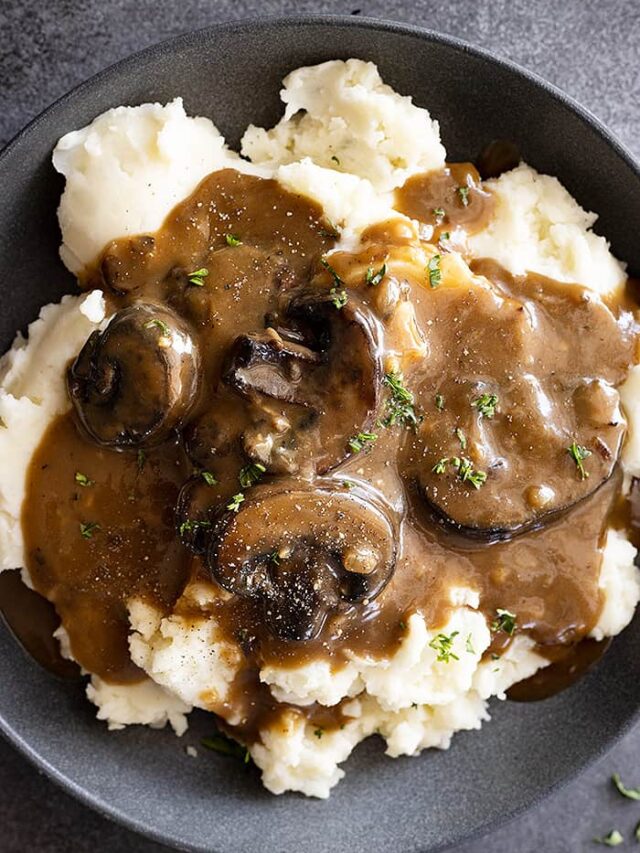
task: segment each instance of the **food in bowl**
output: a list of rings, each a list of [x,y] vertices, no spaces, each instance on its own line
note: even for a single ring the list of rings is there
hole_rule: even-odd
[[[181,101],[113,109],[58,141],[52,160],[66,180],[59,210],[63,262],[77,277],[81,293],[47,306],[0,365],[0,564],[54,604],[61,623],[54,633],[65,657],[77,662],[88,680],[87,695],[112,730],[139,723],[184,732],[193,707],[211,711],[221,729],[247,749],[269,790],[326,797],[345,772],[340,767],[358,742],[378,733],[393,757],[449,746],[453,733],[487,721],[489,697],[543,697],[580,675],[631,620],[640,594],[634,537],[634,501],[640,468],[636,302],[628,275],[586,213],[555,178],[539,174],[503,145],[510,161],[496,165],[497,145],[473,164],[448,163],[436,120],[383,83],[374,64],[349,59],[296,70],[284,82],[285,115],[273,129],[247,128],[239,155],[229,149],[209,118],[189,118]]]

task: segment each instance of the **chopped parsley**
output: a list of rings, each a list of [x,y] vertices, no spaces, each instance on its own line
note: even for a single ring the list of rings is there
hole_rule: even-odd
[[[584,460],[593,454],[586,447],[579,445],[574,440],[569,448],[567,448],[567,451],[575,463],[580,479],[584,480],[589,477],[589,473],[584,466]]]
[[[83,487],[87,487],[93,485],[94,481],[90,479],[84,474],[77,471],[74,477],[76,483]]]
[[[442,276],[440,266],[440,255],[436,254],[428,261],[427,268],[430,287],[434,289],[438,287],[441,283],[441,278]]]
[[[188,274],[188,280],[189,284],[200,287],[204,286],[204,280],[209,274],[208,268],[201,268],[197,270]]]
[[[321,258],[321,263],[324,268],[330,273],[333,278],[335,287],[338,288],[344,288],[344,283],[332,265],[325,258]]]
[[[459,186],[456,190],[463,207],[467,207],[469,204],[469,196],[470,188],[467,186]]]
[[[244,494],[242,492],[233,496],[230,501],[226,506],[227,510],[238,512],[241,504],[244,502],[245,498]]]
[[[470,654],[475,654],[475,650],[473,646],[472,639],[472,635],[468,633],[465,644],[466,652]]]
[[[618,773],[614,773],[612,777],[612,782],[620,794],[625,797],[632,800],[639,801],[640,799],[640,788],[627,788],[622,782]]]
[[[402,632],[405,632],[407,627],[406,623],[404,620],[400,620],[398,624],[399,624],[399,627]]]
[[[82,537],[86,539],[91,539],[93,535],[93,532],[99,530],[100,528],[99,524],[94,522],[87,522],[85,523],[81,522],[79,526],[80,526],[80,532]]]
[[[342,486],[346,489],[350,490],[354,488],[356,485],[353,481],[344,480],[343,482],[342,480]]]
[[[482,416],[490,419],[494,417],[499,400],[499,398],[494,394],[483,393],[481,396],[472,401],[471,405],[478,410],[479,414]]]
[[[441,244],[449,241],[450,239],[450,231],[440,233],[439,242]]]
[[[363,450],[366,445],[375,443],[377,441],[378,435],[374,433],[360,432],[349,440],[348,445],[352,452],[357,453]]]
[[[448,663],[451,659],[459,661],[459,657],[453,652],[453,642],[459,631],[454,631],[448,636],[443,633],[439,633],[430,641],[429,646],[437,652],[437,661]]]
[[[455,434],[459,441],[461,446],[462,450],[465,450],[467,446],[467,440],[465,435],[463,431],[459,427],[455,429]]]
[[[244,746],[220,733],[217,733],[209,737],[205,738],[201,741],[202,746],[217,752],[223,755],[240,759],[244,764],[248,764],[251,759],[248,749]]]
[[[442,224],[446,214],[445,210],[441,207],[437,207],[432,210],[432,212],[435,218],[437,226],[438,225]]]
[[[348,296],[346,290],[333,287],[330,290],[330,294],[332,297],[332,302],[335,308],[339,310],[343,308],[347,304]]]
[[[236,247],[242,245],[242,241],[240,240],[238,236],[230,233],[225,234],[225,240],[228,246],[232,247]]]
[[[143,450],[139,450],[137,454],[137,469],[139,473],[143,471],[146,461],[146,454]]]
[[[420,421],[416,414],[414,404],[414,395],[405,387],[402,373],[385,373],[382,383],[390,389],[391,394],[386,404],[387,415],[382,422],[383,426],[388,427],[398,424],[415,428]]]
[[[206,520],[188,519],[180,524],[179,531],[180,536],[184,536],[187,533],[196,532],[201,529],[207,529],[211,527],[211,522]]]
[[[486,472],[479,470],[474,470],[472,461],[465,457],[452,457],[451,463],[458,473],[458,477],[463,482],[469,482],[477,490],[486,482],[487,476]]]
[[[435,397],[435,405],[438,410],[441,411],[444,409],[445,400],[442,394],[436,394]]]
[[[376,286],[380,284],[386,274],[386,262],[375,273],[372,267],[368,267],[366,271],[365,278],[365,283],[371,286]]]
[[[158,318],[154,318],[143,325],[147,329],[158,328],[163,336],[167,338],[171,338],[171,330],[166,322]]]
[[[624,842],[624,838],[620,832],[616,829],[613,829],[605,836],[601,838],[593,838],[594,843],[599,843],[609,847],[616,847]]]
[[[317,728],[316,730],[315,728],[314,734],[318,739],[322,738],[323,734],[324,733],[322,728]]]
[[[450,462],[449,457],[440,458],[432,468],[432,472],[438,475],[441,475],[445,473],[447,464]]]
[[[458,478],[464,483],[468,483],[478,490],[487,481],[487,476],[486,472],[473,469],[473,463],[467,457],[453,457],[444,457],[438,460],[432,468],[432,472],[438,475],[444,474],[448,465],[450,465],[456,470]]]
[[[259,463],[250,463],[242,468],[239,473],[238,477],[240,484],[243,488],[249,488],[259,481],[266,470],[265,466]]]
[[[204,470],[200,472],[200,475],[207,485],[213,487],[218,483],[217,479],[208,471]]]
[[[491,625],[491,630],[494,632],[502,631],[512,637],[516,628],[516,615],[513,613],[505,609],[496,609],[496,614],[497,618]]]

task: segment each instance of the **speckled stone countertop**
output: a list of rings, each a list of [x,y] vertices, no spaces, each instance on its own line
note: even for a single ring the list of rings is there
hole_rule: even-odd
[[[180,0],[179,4],[162,0],[0,0],[0,146],[52,101],[100,69],[141,48],[179,33],[218,21],[254,15],[297,13],[356,13],[414,23],[454,35],[503,55],[540,74],[579,100],[612,128],[626,145],[640,157],[640,0],[385,0],[338,2],[264,0],[255,3],[244,0]],[[512,823],[487,836],[456,848],[455,853],[567,853],[602,849],[592,839],[617,827],[627,839],[619,850],[636,848],[633,831],[640,818],[640,806],[615,794],[608,777],[617,770],[629,784],[640,785],[640,728],[635,729],[608,755],[577,780]],[[57,788],[0,739],[0,853],[106,853],[163,851],[167,849],[121,828],[86,809]]]

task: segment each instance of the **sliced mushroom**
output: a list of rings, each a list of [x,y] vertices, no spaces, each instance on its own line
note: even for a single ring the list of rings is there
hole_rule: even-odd
[[[93,332],[68,372],[67,381],[69,393],[79,419],[89,436],[97,443],[104,446],[137,448],[155,445],[166,439],[186,418],[195,400],[198,384],[199,360],[197,350],[185,323],[167,308],[152,303],[137,303],[117,313],[103,332]]]
[[[298,473],[313,462],[315,473],[323,473],[339,464],[347,455],[349,438],[357,433],[369,430],[378,411],[382,373],[379,326],[369,309],[353,294],[342,308],[336,307],[335,297],[328,293],[306,292],[290,301],[283,316],[273,321],[277,328],[238,338],[230,351],[223,373],[224,380],[250,401],[254,426],[244,433],[245,453],[274,472]],[[267,400],[277,401],[281,404],[277,410]]]
[[[450,392],[445,410],[437,415],[437,431],[428,417],[420,427],[419,440],[424,441],[424,451],[417,475],[423,496],[439,516],[468,535],[499,539],[525,531],[562,512],[598,489],[612,475],[625,431],[625,422],[620,413],[618,391],[600,380],[586,380],[563,392],[526,375],[507,389],[496,389],[499,402],[492,416],[485,415],[472,403],[482,398],[481,388],[464,383]]]
[[[296,488],[275,492],[271,489],[258,487],[236,512],[226,512],[212,529],[206,561],[213,578],[229,592],[261,602],[264,620],[272,633],[282,639],[300,641],[312,639],[319,634],[329,614],[375,598],[390,580],[395,565],[396,549],[393,526],[385,511],[359,492],[341,493],[322,488],[305,490]]]

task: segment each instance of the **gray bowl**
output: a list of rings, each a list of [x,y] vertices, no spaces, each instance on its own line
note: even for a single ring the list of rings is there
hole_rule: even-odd
[[[205,714],[194,713],[190,732],[180,741],[168,732],[136,728],[110,734],[94,717],[79,685],[57,681],[27,659],[6,630],[0,626],[0,726],[10,741],[69,792],[105,814],[160,841],[190,850],[248,853],[261,850],[369,853],[386,850],[439,851],[522,811],[598,757],[635,721],[640,700],[640,624],[637,619],[613,645],[600,666],[576,686],[545,702],[531,704],[493,703],[491,722],[480,732],[458,734],[448,752],[429,751],[418,758],[386,759],[376,738],[360,746],[346,765],[347,775],[326,803],[292,795],[275,798],[261,790],[257,773],[202,748],[196,761],[184,753],[186,743],[196,744],[211,728]],[[472,158],[493,138],[517,141],[526,160],[540,170],[559,176],[584,207],[600,213],[598,229],[610,239],[615,253],[640,271],[640,172],[632,157],[594,117],[541,79],[456,40],[412,27],[357,18],[326,17],[244,21],[205,29],[156,46],[110,68],[57,102],[16,138],[0,157],[0,274],[0,349],[4,350],[44,304],[75,288],[56,255],[59,237],[54,213],[62,184],[50,165],[50,152],[60,134],[83,125],[111,106],[184,96],[187,112],[211,116],[233,145],[249,121],[268,126],[279,116],[278,93],[282,77],[293,68],[334,58],[360,57],[377,63],[385,80],[437,116],[450,159]]]

